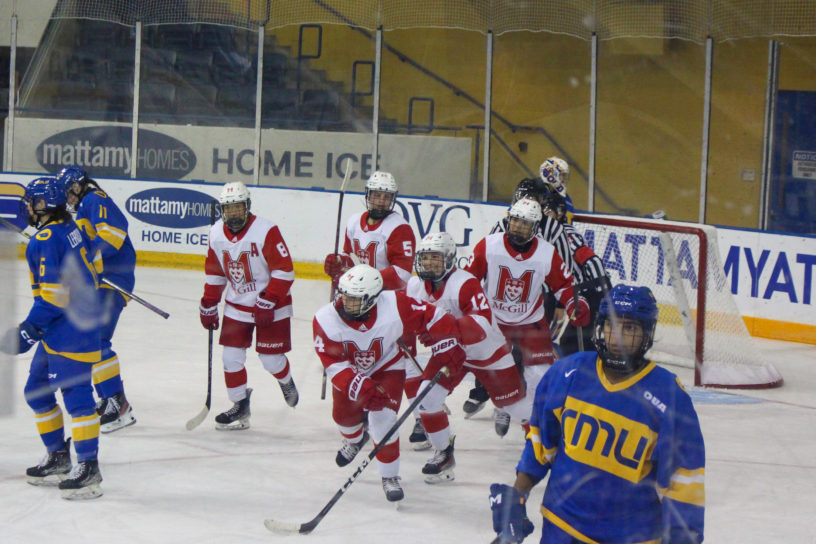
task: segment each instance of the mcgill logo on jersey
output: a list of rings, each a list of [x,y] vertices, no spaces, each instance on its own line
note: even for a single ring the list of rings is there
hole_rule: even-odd
[[[522,303],[523,302],[529,302],[529,297],[534,271],[530,270],[525,271],[517,278],[513,276],[509,268],[503,266],[499,266],[499,276],[497,284],[497,291],[495,298],[502,301]]]
[[[348,355],[350,360],[359,372],[365,372],[369,370],[382,358],[383,350],[382,344],[383,338],[375,338],[371,343],[367,349],[361,349],[352,341],[343,341],[345,351]]]
[[[250,257],[259,255],[256,245],[252,243],[251,248],[251,252],[242,252],[234,261],[228,251],[224,251],[222,255],[223,263],[223,268],[226,272],[236,292],[241,294],[255,290],[255,282],[249,261]]]
[[[376,268],[376,260],[377,242],[371,242],[364,248],[361,247],[359,241],[355,239],[356,240],[352,240],[353,251],[356,256],[359,257],[361,263],[369,265]]]

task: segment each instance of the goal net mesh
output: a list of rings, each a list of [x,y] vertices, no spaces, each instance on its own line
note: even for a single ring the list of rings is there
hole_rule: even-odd
[[[715,227],[666,221],[600,216],[575,216],[574,225],[585,237],[587,243],[603,261],[612,282],[647,286],[654,292],[660,310],[654,345],[647,356],[664,364],[674,364],[695,370],[695,385],[731,388],[767,388],[781,385],[783,379],[759,345],[750,335],[732,294],[720,258]]]

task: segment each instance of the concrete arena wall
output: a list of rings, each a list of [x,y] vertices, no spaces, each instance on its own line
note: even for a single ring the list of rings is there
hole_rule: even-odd
[[[720,254],[729,286],[751,334],[755,336],[816,344],[816,314],[814,310],[813,282],[816,265],[816,237],[794,236],[718,227],[717,234]],[[129,233],[136,249],[140,266],[151,266],[202,269],[207,248],[210,219],[210,203],[220,192],[221,184],[140,180],[99,179],[100,184],[123,209],[129,222]],[[322,264],[324,257],[334,249],[338,200],[337,191],[265,187],[250,187],[253,211],[277,223],[293,257],[297,278],[324,279]],[[460,265],[464,263],[475,245],[506,212],[506,205],[400,196],[397,209],[411,224],[418,239],[430,232],[443,230],[451,234],[459,247]],[[22,185],[27,183],[36,175],[0,174],[0,201],[5,200],[2,216],[13,221],[16,205]],[[347,192],[344,199],[341,224],[341,235],[350,216],[364,208],[364,195],[359,192]],[[613,283],[627,280],[611,272]],[[604,248],[595,248],[598,255],[604,255]]]

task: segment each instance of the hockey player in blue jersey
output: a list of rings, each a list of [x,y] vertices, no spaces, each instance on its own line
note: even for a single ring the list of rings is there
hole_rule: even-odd
[[[128,223],[125,216],[113,201],[83,169],[76,166],[67,166],[59,172],[58,177],[66,192],[68,208],[76,212],[75,220],[89,241],[91,257],[101,282],[106,279],[127,291],[133,291],[135,280],[134,272],[136,257],[134,248],[128,235]],[[127,302],[125,296],[104,283],[100,283],[101,308],[104,315],[101,331],[102,359],[93,369],[93,382],[98,396],[97,411],[101,417],[101,433],[113,432],[136,422],[131,406],[125,395],[117,353],[112,348],[112,339],[121,313]]]
[[[93,365],[101,359],[98,322],[95,318],[98,283],[83,236],[66,209],[66,197],[56,178],[37,178],[30,183],[21,202],[30,224],[38,229],[27,245],[26,258],[29,265],[34,302],[29,314],[19,326],[7,332],[2,343],[3,350],[11,354],[24,353],[37,344],[25,389],[26,401],[35,413],[37,428],[48,453],[40,464],[27,469],[27,481],[33,485],[52,485],[58,482],[64,498],[71,499],[95,498],[102,494],[99,484],[102,480],[97,461],[99,429],[99,417],[95,411],[91,374]],[[64,434],[63,414],[55,395],[57,389],[61,390],[65,408],[71,416],[71,432],[78,464],[72,467],[70,455],[70,437],[66,442]]]
[[[526,445],[517,466],[514,486],[491,484],[490,502],[497,539],[493,542],[519,543],[534,530],[526,514],[526,500],[532,487],[549,474],[541,509],[543,516],[541,544],[609,543],[620,544],[697,544],[703,541],[704,513],[704,443],[695,409],[675,375],[643,357],[653,342],[658,310],[653,294],[648,288],[616,285],[601,304],[593,338],[598,351],[579,352],[554,363],[537,387]]]

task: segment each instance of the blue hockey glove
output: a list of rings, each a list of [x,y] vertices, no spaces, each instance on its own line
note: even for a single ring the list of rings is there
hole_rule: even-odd
[[[526,497],[512,486],[493,483],[490,488],[490,502],[493,518],[493,527],[498,536],[501,543],[520,543],[530,534],[534,531],[534,526],[526,514]]]
[[[11,354],[19,354],[27,352],[32,347],[42,338],[43,332],[27,322],[23,322],[17,328],[11,329],[5,333],[0,348],[3,352]]]

